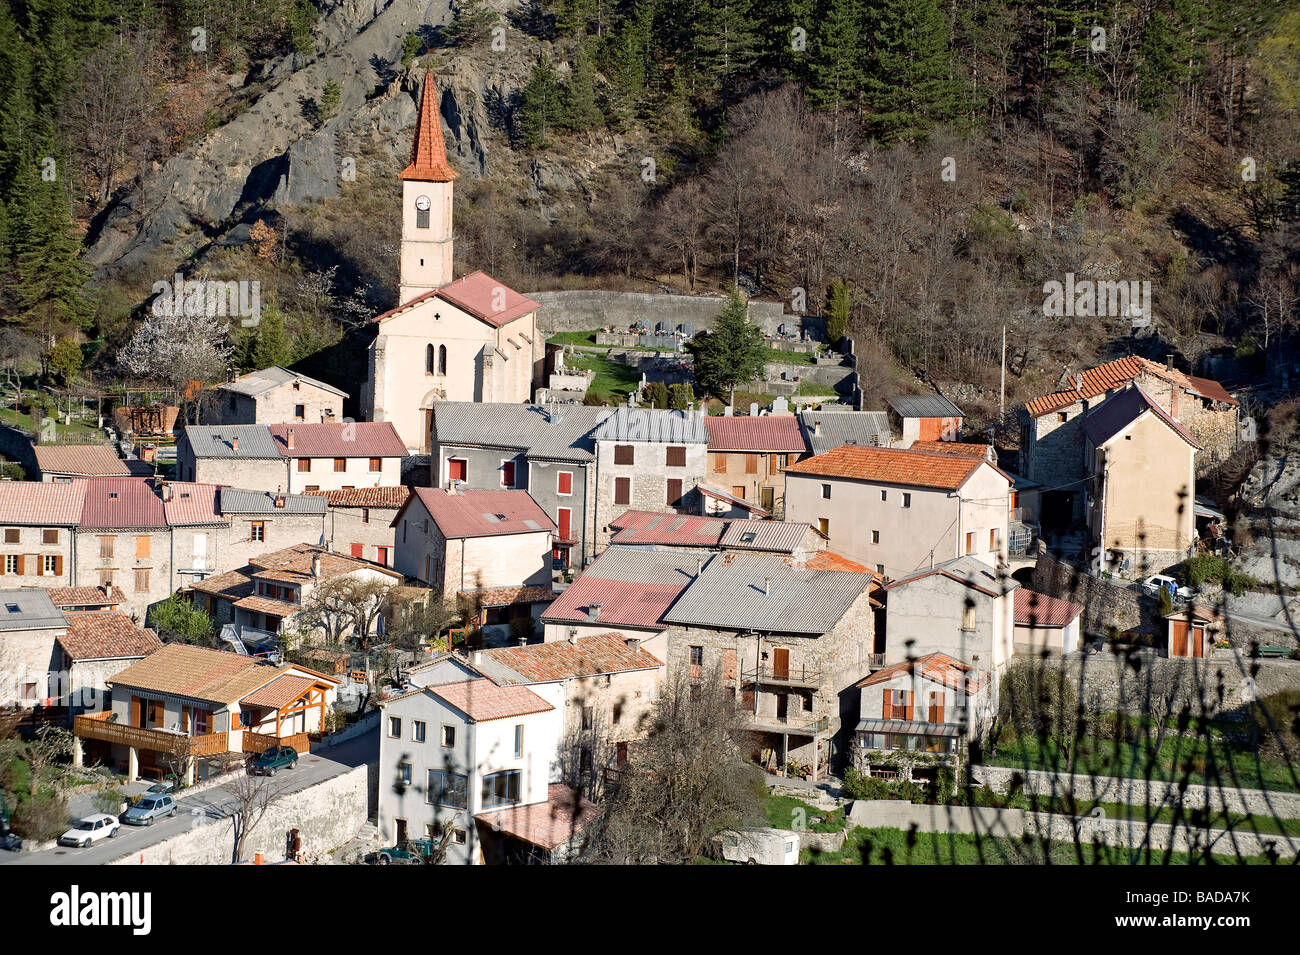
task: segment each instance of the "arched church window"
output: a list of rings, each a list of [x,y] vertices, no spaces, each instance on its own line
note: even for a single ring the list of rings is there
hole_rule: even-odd
[[[438,374],[445,376],[447,373],[447,351],[445,345],[439,345],[438,350]]]
[[[434,360],[434,345],[429,343],[426,347],[426,373],[433,374],[435,369]]]

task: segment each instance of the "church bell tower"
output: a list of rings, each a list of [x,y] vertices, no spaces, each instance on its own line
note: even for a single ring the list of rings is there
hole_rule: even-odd
[[[449,283],[453,276],[453,244],[452,221],[453,181],[458,177],[447,161],[435,86],[431,72],[426,71],[410,162],[398,176],[402,183],[403,220],[400,259],[400,277],[399,306],[423,294]]]

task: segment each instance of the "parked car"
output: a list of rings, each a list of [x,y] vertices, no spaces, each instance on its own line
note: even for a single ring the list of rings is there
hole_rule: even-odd
[[[0,805],[0,849],[11,851],[20,851],[22,846],[22,839],[10,829],[8,812]]]
[[[121,823],[111,815],[98,813],[81,818],[74,826],[58,838],[58,844],[85,848],[102,839],[115,837],[121,829]]]
[[[146,796],[154,794],[169,793],[175,788],[175,779],[169,778],[154,784],[147,789],[144,794]]]
[[[132,825],[152,825],[156,819],[175,816],[177,809],[176,800],[172,795],[164,793],[154,794],[148,793],[134,805],[127,809],[121,818],[121,822]]]
[[[284,746],[274,746],[269,748],[252,760],[249,767],[250,774],[257,775],[274,775],[281,768],[293,769],[296,765],[298,760],[298,755],[294,747]]]
[[[433,841],[427,838],[402,840],[394,846],[380,850],[376,855],[376,862],[381,865],[394,864],[424,864],[434,852],[436,847]]]
[[[797,832],[772,828],[739,828],[724,830],[714,837],[715,851],[727,861],[749,864],[782,865],[797,865],[799,861],[800,839]]]
[[[1169,590],[1172,596],[1184,600],[1190,600],[1195,596],[1195,592],[1189,588],[1179,586],[1174,578],[1167,575],[1156,574],[1148,577],[1142,581],[1142,587],[1152,594],[1158,595],[1161,589]]]

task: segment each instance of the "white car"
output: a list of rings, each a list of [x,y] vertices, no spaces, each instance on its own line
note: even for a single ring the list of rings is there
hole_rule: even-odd
[[[1195,596],[1195,592],[1184,586],[1178,586],[1175,579],[1167,575],[1152,575],[1142,581],[1142,587],[1152,593],[1158,595],[1161,590],[1173,587],[1176,595],[1179,599],[1190,600]]]
[[[79,820],[74,827],[59,837],[58,844],[85,848],[102,839],[115,837],[121,827],[121,823],[111,815],[100,813],[90,815]]]

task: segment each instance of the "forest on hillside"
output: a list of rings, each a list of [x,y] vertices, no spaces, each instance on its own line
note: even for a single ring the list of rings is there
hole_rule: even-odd
[[[836,290],[869,382],[937,385],[992,413],[1004,325],[1012,357],[1011,397],[1053,387],[1061,370],[1133,350],[1200,368],[1207,355],[1226,356],[1236,376],[1256,375],[1271,361],[1290,363],[1300,284],[1300,11],[1278,0],[533,0],[505,5],[465,0],[445,24],[425,24],[394,40],[391,70],[413,92],[420,64],[493,63],[499,32],[524,52],[508,92],[490,104],[493,163],[457,183],[457,272],[479,267],[520,288],[597,287],[717,291],[730,287],[819,313]],[[195,254],[164,245],[147,268],[89,267],[82,252],[109,210],[139,201],[138,185],[162,164],[193,150],[278,76],[318,57],[334,5],[303,0],[14,0],[0,11],[0,300],[6,360],[48,358],[62,338],[81,343],[91,370],[109,374],[138,319],[152,280],[179,268],[234,272],[257,259],[270,320],[255,332],[230,329],[234,363],[303,362],[364,335],[364,315],[390,307],[395,290],[396,168],[371,162],[342,194],[307,212],[285,208],[250,214],[271,236],[241,249]],[[1156,323],[1136,336],[1126,319],[1045,319],[1042,284],[1066,276],[1151,281]],[[338,112],[346,75],[325,84],[311,105],[323,118]],[[537,197],[537,170],[561,170],[563,202]],[[212,237],[232,223],[203,224]]]

